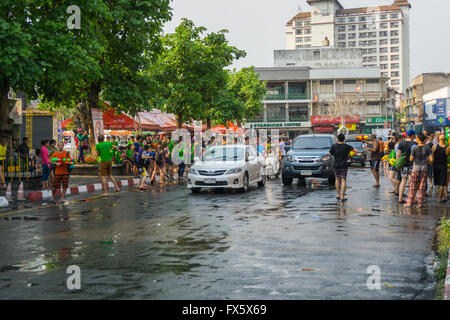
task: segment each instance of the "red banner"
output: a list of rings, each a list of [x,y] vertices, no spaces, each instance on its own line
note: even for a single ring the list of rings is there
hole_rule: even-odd
[[[311,116],[311,124],[314,125],[340,124],[341,122],[341,117],[322,115],[324,116]],[[350,124],[360,123],[360,118],[359,114],[354,116],[346,116],[345,119],[345,123],[352,123]]]
[[[314,132],[331,133],[334,131],[334,127],[327,127],[323,126],[325,127],[314,127]]]

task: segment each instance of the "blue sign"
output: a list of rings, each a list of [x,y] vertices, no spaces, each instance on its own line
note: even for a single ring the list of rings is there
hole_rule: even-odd
[[[437,99],[436,102],[436,114],[438,117],[439,119],[439,116],[444,116],[444,118],[445,118],[447,114],[446,105],[446,100],[448,99]]]

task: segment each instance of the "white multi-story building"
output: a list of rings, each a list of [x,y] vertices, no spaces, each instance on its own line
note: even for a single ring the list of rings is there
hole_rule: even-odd
[[[407,0],[395,0],[392,5],[385,6],[344,9],[338,0],[305,0],[311,7],[311,12],[300,12],[287,23],[287,50],[293,50],[306,48],[327,46],[339,48],[361,48],[363,52],[363,66],[370,67],[380,67],[383,77],[390,78],[390,86],[403,94],[410,85],[409,22],[409,10],[411,6]]]

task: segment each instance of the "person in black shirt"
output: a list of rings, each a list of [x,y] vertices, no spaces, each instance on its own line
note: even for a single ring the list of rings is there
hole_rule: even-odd
[[[30,140],[26,137],[23,138],[23,143],[18,146],[15,151],[24,159],[29,155],[30,148],[28,145],[29,141]]]
[[[345,143],[345,135],[340,133],[337,137],[338,142],[332,146],[329,153],[334,159],[334,170],[336,181],[337,199],[342,201],[346,201],[345,195],[346,187],[346,180],[348,169],[348,160],[351,152],[357,152],[353,148]]]
[[[405,202],[403,198],[406,185],[410,175],[411,175],[413,163],[410,160],[411,152],[413,148],[417,143],[415,142],[416,132],[413,130],[409,130],[407,133],[407,139],[401,142],[398,147],[397,158],[397,163],[402,154],[406,154],[406,161],[405,165],[401,170],[401,176],[402,178],[399,189],[399,198],[398,202],[403,203]]]

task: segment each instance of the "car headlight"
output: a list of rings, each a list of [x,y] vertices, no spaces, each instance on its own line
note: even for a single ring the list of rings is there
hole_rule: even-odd
[[[191,168],[189,171],[190,174],[198,175],[198,173],[196,169]]]
[[[228,174],[233,174],[240,173],[242,170],[242,168],[233,168],[235,169],[230,169],[225,173]]]
[[[330,160],[331,159],[330,155],[325,155],[327,156],[324,156],[320,158],[320,162],[325,162]]]
[[[285,159],[287,162],[294,162],[293,156],[286,156]]]

